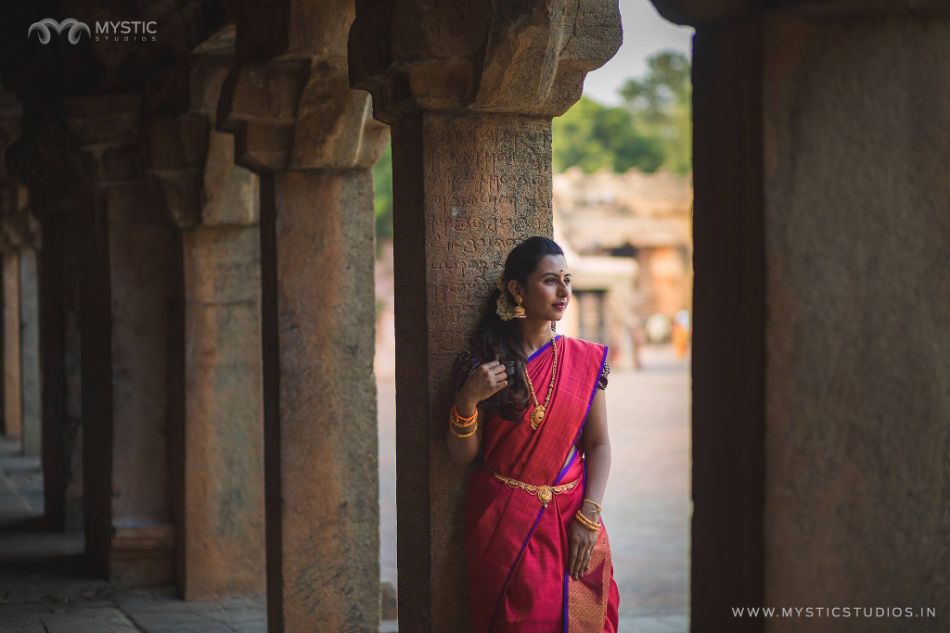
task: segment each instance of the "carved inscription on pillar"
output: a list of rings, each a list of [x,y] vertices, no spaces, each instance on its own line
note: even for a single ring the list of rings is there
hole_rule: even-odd
[[[533,235],[552,236],[551,192],[552,188],[550,119],[499,115],[458,116],[426,114],[424,124],[424,162],[426,232],[427,302],[430,321],[430,357],[437,367],[448,367],[452,357],[464,348],[509,251],[522,240]]]
[[[401,500],[400,536],[426,532],[426,546],[400,545],[400,626],[419,631],[469,631],[465,563],[461,546],[465,472],[450,464],[444,447],[445,419],[451,400],[450,368],[455,355],[466,347],[491,294],[509,251],[528,236],[552,236],[551,119],[512,115],[421,112],[418,119],[407,118],[394,133],[394,171],[397,295],[397,373],[407,376],[424,369],[427,389],[409,379],[397,394],[398,459],[403,464],[417,462],[427,449],[431,460],[422,470],[403,466],[397,487]],[[418,339],[419,311],[424,305],[427,337],[425,345]],[[420,401],[427,401],[429,427],[418,426]],[[410,584],[427,583],[430,593],[406,596]],[[428,501],[419,506],[411,499],[426,489]],[[425,224],[414,222],[420,210]],[[406,235],[415,229],[424,235]],[[418,295],[425,290],[425,303]]]

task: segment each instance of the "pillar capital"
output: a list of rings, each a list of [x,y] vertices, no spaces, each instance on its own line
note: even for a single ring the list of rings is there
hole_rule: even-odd
[[[12,93],[4,91],[3,86],[0,84],[0,188],[9,184],[11,175],[6,156],[7,150],[19,135],[21,130],[22,108],[18,100]]]
[[[179,65],[154,78],[147,91],[143,139],[147,175],[163,199],[165,210],[171,222],[180,228],[194,228],[203,222],[205,173],[214,134],[213,129],[218,97],[223,82],[233,64],[234,40],[234,26],[227,26],[197,48],[193,54]],[[229,154],[228,165],[234,162]]]
[[[388,138],[387,130],[372,121],[369,95],[350,89],[347,68],[347,36],[354,14],[353,0],[330,0],[318,4],[300,0],[279,0],[241,13],[237,26],[236,51],[238,63],[222,86],[217,119],[217,128],[235,134],[237,163],[256,172],[296,170],[369,168],[378,160]]]
[[[0,232],[2,232],[2,243],[10,250],[20,250],[26,248],[39,248],[41,235],[40,226],[37,220],[28,208],[20,208],[16,209],[9,209],[0,216]]]
[[[395,4],[379,0],[356,0],[356,20],[349,37],[350,79],[352,85],[373,94],[376,118],[390,123],[411,109],[442,110],[464,110],[547,116],[559,116],[580,98],[586,73],[603,65],[618,50],[622,37],[618,4],[609,0],[572,0],[552,6],[546,3],[425,2],[418,0]]]
[[[251,62],[234,69],[224,82],[218,115],[218,127],[235,135],[237,163],[256,172],[292,170],[370,168],[384,149],[388,136],[386,128],[373,122],[369,94],[351,89],[348,82],[345,57],[325,57],[288,55],[261,62]]]
[[[140,139],[142,134],[143,102],[141,93],[110,93],[64,99],[62,109],[65,126],[78,148],[87,181],[90,185],[96,204],[111,214],[122,213],[126,221],[151,224],[162,224],[167,221],[148,181]]]

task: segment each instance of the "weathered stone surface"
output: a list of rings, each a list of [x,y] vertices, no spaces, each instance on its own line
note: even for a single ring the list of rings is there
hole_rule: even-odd
[[[193,55],[176,69],[156,78],[151,87],[148,103],[150,114],[147,120],[147,167],[149,175],[163,195],[166,212],[177,226],[188,229],[197,226],[203,222],[202,210],[209,196],[205,189],[209,183],[203,177],[206,171],[209,153],[217,135],[212,132],[220,87],[232,63],[232,51],[226,45],[234,46],[232,29],[226,29],[204,47],[202,53]],[[233,168],[233,158],[222,152],[219,141],[214,164],[221,167],[220,180]],[[233,139],[227,138],[227,146],[233,145]],[[247,207],[238,203],[237,208]]]
[[[175,248],[172,234],[148,185],[141,164],[136,161],[131,169],[100,160],[109,153],[131,155],[129,147],[138,137],[139,100],[135,95],[110,95],[70,100],[64,104],[68,127],[86,141],[82,146],[95,192],[95,201],[83,223],[82,361],[85,528],[89,556],[98,572],[130,585],[166,582],[171,578],[171,551],[174,535],[169,506],[168,413],[175,410],[168,401],[168,356],[171,345],[170,309],[176,288],[173,277]]]
[[[140,119],[140,110],[141,96],[135,92],[127,94],[105,94],[65,100],[63,104],[63,115],[68,124],[70,133],[78,143],[92,151],[96,151],[99,143],[119,143],[123,141],[131,142],[137,138]]]
[[[267,3],[244,2],[235,17],[237,28],[237,57],[240,64],[252,60],[263,60],[283,56],[346,57],[346,37],[353,19],[353,0],[326,0],[318,4],[303,0],[274,0]]]
[[[180,230],[183,284],[183,347],[171,362],[181,365],[182,429],[173,429],[173,461],[181,467],[174,474],[177,524],[181,530],[177,553],[179,590],[188,600],[240,593],[264,592],[263,422],[262,417],[260,319],[259,195],[258,176],[234,164],[234,137],[213,130],[218,94],[233,58],[233,29],[225,29],[154,90],[148,109],[157,113],[149,118],[148,174],[163,193],[166,212]]]
[[[22,107],[15,95],[5,90],[0,83],[0,191],[5,196],[13,184],[11,170],[7,163],[6,151],[14,141],[21,134],[22,122]],[[8,205],[0,205],[1,209]]]
[[[948,246],[950,242],[950,182],[945,175],[950,142],[939,130],[950,130],[950,19],[892,18],[872,21],[860,18],[828,20],[775,16],[766,22],[764,117],[766,239],[768,270],[768,330],[765,532],[767,549],[765,573],[767,605],[813,603],[936,607],[938,615],[948,611],[950,507],[950,426],[950,338]],[[913,630],[923,621],[844,619],[835,626],[841,631]],[[785,620],[770,623],[770,631],[801,630],[801,621]]]
[[[9,437],[20,438],[22,429],[21,386],[20,337],[19,276],[19,259],[16,252],[4,252],[3,257],[3,342],[4,364],[4,433]]]
[[[357,2],[357,17],[350,35],[350,84],[372,92],[376,118],[389,122],[413,108],[500,112],[555,116],[564,113],[581,95],[584,76],[614,55],[622,42],[618,5],[608,0],[576,0],[551,3],[407,2],[396,5],[380,1]]]
[[[169,581],[171,572],[170,553],[173,535],[165,542],[147,536],[137,537],[136,532],[148,533],[155,529],[170,530],[166,406],[167,357],[169,342],[169,306],[173,289],[167,272],[172,269],[171,256],[175,252],[170,231],[164,226],[125,221],[125,208],[110,209],[107,217],[111,300],[111,445],[104,452],[111,455],[112,546],[111,575],[128,584],[153,584]]]
[[[78,228],[74,221],[78,214],[74,211],[65,215],[48,214],[43,224],[43,247],[39,254],[41,320],[40,325],[40,344],[42,379],[42,411],[44,516],[49,529],[80,529],[82,496],[81,455],[81,413],[77,402],[70,403],[77,395],[79,379],[78,300],[80,263],[76,241]]]
[[[88,205],[90,188],[85,177],[82,158],[56,108],[47,105],[28,108],[25,132],[10,149],[8,167],[16,172],[16,179],[29,187],[30,215],[34,216],[42,228],[42,243],[37,255],[38,261],[40,316],[39,335],[41,388],[42,448],[44,507],[44,524],[51,529],[61,529],[67,525],[78,528],[81,518],[81,462],[76,459],[81,452],[79,425],[81,414],[77,407],[73,407],[71,420],[66,418],[67,373],[71,374],[73,392],[78,392],[78,331],[69,342],[72,356],[67,359],[65,331],[68,318],[73,328],[78,328],[78,298],[80,261],[78,255],[76,219],[84,205]],[[129,157],[122,152],[104,154],[112,169],[123,169]],[[67,297],[73,302],[67,311]]]
[[[263,436],[261,379],[259,231],[256,226],[244,227],[201,227],[183,232],[185,295],[185,388],[184,473],[183,595],[189,599],[238,593],[262,593],[265,587],[264,540]]]
[[[63,436],[65,467],[65,513],[64,524],[67,529],[80,529],[82,525],[83,486],[82,471],[82,421],[83,417],[82,394],[82,340],[80,328],[81,308],[81,274],[80,247],[79,243],[81,232],[77,224],[72,224],[63,234],[63,291],[60,295],[63,305],[63,324],[64,328],[62,358],[64,377]]]
[[[723,605],[765,605],[763,581],[764,552],[763,533],[765,398],[765,256],[762,199],[762,35],[760,22],[751,19],[721,28],[698,30],[694,40],[693,77],[694,173],[693,249],[694,280],[693,299],[692,406],[692,494],[690,605],[691,626],[694,633],[718,633],[723,630],[761,632],[761,620],[735,617]]]
[[[237,22],[237,65],[223,85],[217,120],[217,129],[234,133],[236,162],[261,174],[261,238],[267,536],[268,626],[276,630],[309,632],[316,626],[330,630],[378,630],[379,624],[378,500],[375,389],[372,367],[374,334],[372,181],[369,169],[384,149],[389,130],[372,120],[368,94],[350,89],[346,72],[346,34],[353,17],[353,3],[343,0],[315,5],[297,0],[250,8]]]
[[[237,160],[239,164],[255,171],[263,170],[371,167],[381,154],[388,136],[386,128],[370,123],[371,105],[369,97],[365,92],[351,90],[347,81],[345,58],[315,59],[308,57],[285,57],[262,64],[247,64],[233,70],[223,86],[218,121],[218,128],[235,134]]]
[[[259,219],[259,200],[260,192],[258,175],[235,164],[234,151],[234,138],[228,134],[211,131],[207,157],[204,164],[201,221],[204,226],[257,226]]]
[[[650,0],[660,15],[674,23],[697,26],[712,26],[765,14],[776,9],[798,11],[804,14],[821,15],[851,15],[861,13],[866,14],[919,16],[929,14],[938,16],[946,14],[946,3],[942,0],[851,0],[847,1],[833,0],[789,0],[782,2],[769,2],[765,0]]]
[[[21,435],[24,453],[28,455],[41,455],[42,407],[39,333],[40,327],[39,284],[36,249],[24,248],[19,251],[20,301],[20,334],[21,394],[21,416],[22,424]]]
[[[467,581],[461,539],[465,470],[451,465],[444,443],[445,413],[451,405],[452,391],[449,378],[453,357],[464,348],[509,250],[528,235],[552,235],[550,119],[490,114],[473,115],[420,112],[400,119],[393,127],[395,271],[397,360],[397,464],[399,604],[400,628],[422,631],[470,631]],[[421,335],[420,322],[428,325]],[[414,377],[399,383],[399,377]]]
[[[761,5],[766,4],[761,0],[650,0],[658,12],[666,19],[678,24],[690,24],[695,25],[703,23],[712,22],[747,11]]]
[[[267,509],[269,626],[288,631],[310,631],[316,624],[328,630],[376,630],[379,624],[379,530],[376,407],[373,367],[375,308],[373,289],[373,219],[371,174],[367,170],[329,171],[283,172],[262,177],[262,266]]]
[[[165,210],[178,226],[194,226],[200,223],[201,172],[207,151],[210,122],[206,116],[200,113],[186,113],[182,115],[160,115],[150,119],[148,127],[148,171],[163,195]]]

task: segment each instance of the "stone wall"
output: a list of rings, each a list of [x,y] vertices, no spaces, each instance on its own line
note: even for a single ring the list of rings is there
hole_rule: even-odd
[[[768,261],[765,470],[766,603],[937,607],[938,616],[948,610],[949,557],[950,495],[950,331],[948,245],[950,241],[950,184],[945,169],[950,143],[950,110],[950,19],[925,21],[913,16],[868,17],[776,14],[765,22],[764,116],[766,257]],[[917,630],[915,621],[848,621],[836,625],[842,631]],[[769,631],[802,630],[794,621],[774,621]]]

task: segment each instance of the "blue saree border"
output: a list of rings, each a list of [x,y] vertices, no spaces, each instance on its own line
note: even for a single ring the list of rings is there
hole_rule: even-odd
[[[531,528],[526,536],[519,552],[510,568],[505,580],[499,593],[489,626],[489,631],[486,633],[491,633],[498,615],[499,608],[502,600],[507,590],[508,585],[514,572],[517,567],[536,528],[546,507],[542,505]]]
[[[604,345],[604,349],[598,373],[593,385],[584,419],[576,435],[572,444],[575,444],[580,437],[587,422],[600,377],[603,373],[609,348],[608,346]]]
[[[561,338],[562,335],[556,334],[553,340],[546,343],[533,352],[531,355],[526,358],[526,362],[529,362],[535,357],[550,346],[554,342]]]

